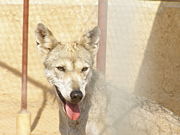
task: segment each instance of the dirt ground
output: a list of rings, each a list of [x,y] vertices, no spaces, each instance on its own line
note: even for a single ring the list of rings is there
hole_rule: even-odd
[[[38,100],[32,97],[29,99],[28,100],[28,109],[31,113],[31,123],[32,135],[58,135],[58,107],[56,103],[53,100],[52,96],[49,96],[51,95],[47,93],[45,94],[46,93],[39,95],[39,99]],[[6,89],[4,90],[1,89],[0,93],[0,97],[4,97],[2,98],[0,98],[0,126],[1,126],[0,130],[0,134],[3,135],[15,135],[16,133],[16,118],[18,111],[19,109],[20,111],[20,98],[18,93],[11,94],[13,93],[12,89],[11,89],[7,91]]]

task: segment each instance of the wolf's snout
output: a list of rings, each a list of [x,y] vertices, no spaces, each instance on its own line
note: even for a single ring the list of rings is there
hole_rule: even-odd
[[[83,97],[83,93],[79,90],[74,90],[76,91],[72,91],[70,95],[72,103],[76,103],[80,102]]]

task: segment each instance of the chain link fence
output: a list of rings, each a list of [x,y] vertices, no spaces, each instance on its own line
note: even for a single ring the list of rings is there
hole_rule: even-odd
[[[107,80],[124,91],[148,97],[167,107],[178,115],[180,115],[180,90],[179,79],[180,73],[179,66],[180,52],[179,43],[180,29],[179,25],[180,17],[180,2],[141,1],[135,0],[109,0],[108,15],[108,28],[107,49],[106,74]],[[29,33],[29,51],[28,74],[28,109],[32,115],[31,121],[32,125],[32,135],[59,135],[58,124],[58,107],[56,103],[51,88],[44,75],[43,66],[36,49],[34,31],[38,22],[42,22],[53,32],[57,39],[64,42],[77,40],[86,31],[97,25],[98,9],[98,0],[30,0]],[[20,107],[21,71],[21,58],[22,36],[22,0],[0,0],[0,45],[1,49],[0,56],[0,135],[13,135],[16,131],[16,115]],[[117,116],[111,126],[117,131],[117,127],[113,123],[117,124],[122,115],[118,115],[120,110],[118,108],[115,112]],[[120,102],[116,96],[122,92],[114,90],[115,95],[117,99],[116,103]],[[120,133],[113,132],[115,135]],[[178,127],[176,130],[179,131]]]

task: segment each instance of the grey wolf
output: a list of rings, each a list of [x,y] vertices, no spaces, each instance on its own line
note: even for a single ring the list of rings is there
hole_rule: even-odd
[[[174,116],[171,112],[157,104],[145,99],[132,96],[123,91],[118,96],[117,90],[119,89],[114,88],[106,83],[102,76],[98,74],[94,68],[95,66],[95,59],[99,46],[99,39],[100,31],[98,27],[96,27],[83,35],[79,41],[67,43],[62,43],[57,40],[46,26],[40,23],[38,24],[35,32],[36,34],[36,41],[39,52],[43,55],[43,62],[45,69],[45,73],[48,80],[54,87],[59,106],[59,128],[61,135],[106,135],[104,134],[113,135],[171,135],[178,135],[179,131],[179,117]],[[112,96],[112,100],[108,99]],[[110,97],[109,94],[112,94]]]

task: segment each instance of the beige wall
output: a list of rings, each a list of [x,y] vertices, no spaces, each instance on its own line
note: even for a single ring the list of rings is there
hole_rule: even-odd
[[[30,2],[29,0],[30,4],[46,4],[55,5],[59,4],[64,5],[83,5],[81,4],[86,5],[94,5],[98,3],[98,0],[30,0]],[[23,1],[21,0],[0,0],[0,4],[22,4]]]
[[[120,0],[122,1],[114,0],[111,4],[109,8],[108,31],[108,40],[107,63],[107,75],[109,80],[115,85],[117,85],[122,89],[139,95],[148,97],[162,104],[167,107],[173,111],[177,114],[180,114],[180,105],[179,101],[180,93],[180,35],[180,3],[176,2],[155,2],[127,0]]]

